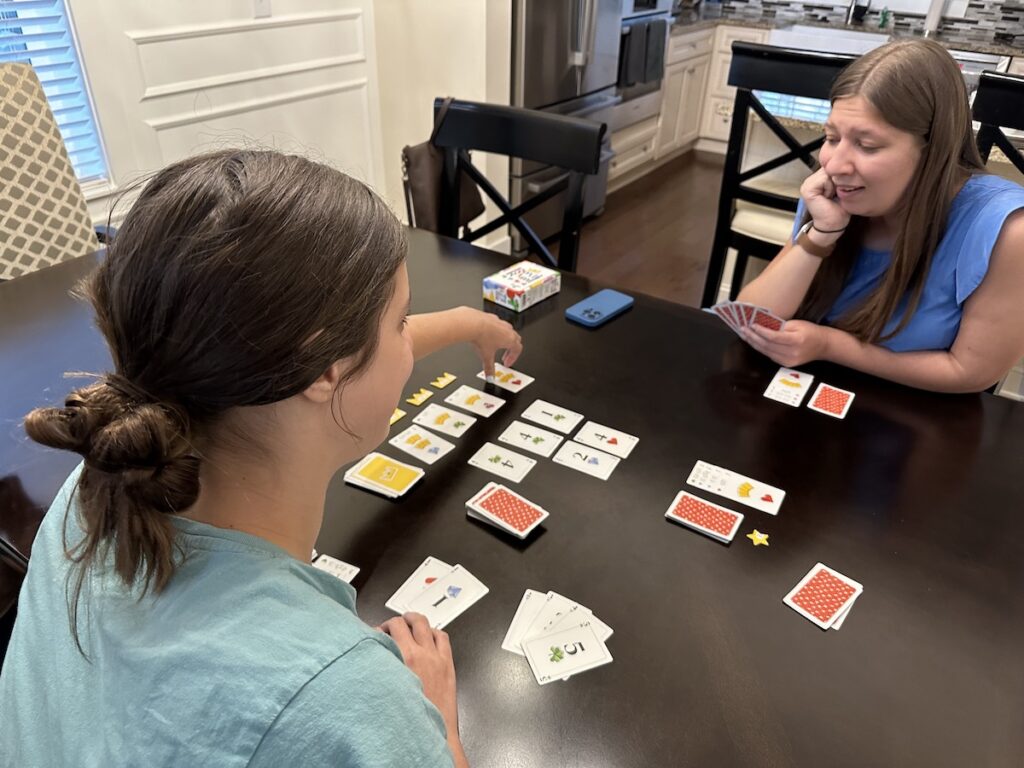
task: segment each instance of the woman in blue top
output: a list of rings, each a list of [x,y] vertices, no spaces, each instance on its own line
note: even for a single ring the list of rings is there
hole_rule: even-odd
[[[63,408],[38,408],[25,418],[31,438],[84,456],[40,526],[19,603],[18,616],[0,680],[0,763],[4,766],[433,766],[467,765],[458,733],[455,676],[449,639],[416,613],[392,619],[379,631],[357,619],[352,587],[308,564],[322,520],[328,485],[336,471],[381,443],[415,359],[459,340],[472,343],[492,374],[496,349],[512,364],[522,345],[511,325],[468,307],[411,317],[404,230],[382,201],[361,183],[320,164],[271,152],[226,151],[180,161],[157,174],[140,195],[98,269],[83,285],[113,357],[115,372],[69,395]]]
[[[821,358],[915,387],[942,392],[981,391],[999,381],[1024,353],[1024,187],[985,173],[974,139],[966,90],[957,65],[942,46],[931,41],[909,40],[890,43],[860,57],[840,74],[833,86],[819,169],[802,184],[800,206],[792,237],[764,271],[740,292],[739,300],[765,306],[789,321],[780,332],[754,326],[743,333],[746,341],[779,364],[793,366]]]

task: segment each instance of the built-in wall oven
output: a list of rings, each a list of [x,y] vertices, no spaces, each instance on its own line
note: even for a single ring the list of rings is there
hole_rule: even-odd
[[[671,13],[673,0],[622,0],[619,54],[619,67],[616,84],[621,101],[609,115],[609,132],[613,132],[658,115],[661,104],[661,83],[664,73],[664,57],[672,21]]]
[[[512,105],[608,122],[613,107],[622,100],[617,90],[622,0],[513,0],[513,48]],[[559,183],[568,174],[560,168],[514,159],[510,163],[510,200],[514,206]],[[587,177],[584,189],[584,216],[597,215],[604,207],[608,166],[613,154],[606,134],[599,173]],[[553,198],[523,217],[542,239],[560,232],[564,211],[564,194]],[[525,242],[513,229],[513,251],[519,256],[525,251]]]

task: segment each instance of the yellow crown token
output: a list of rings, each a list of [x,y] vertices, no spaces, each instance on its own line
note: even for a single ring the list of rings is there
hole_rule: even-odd
[[[422,388],[416,393],[406,399],[406,402],[412,405],[416,406],[420,405],[432,396],[432,391]]]
[[[444,372],[443,375],[435,379],[431,383],[436,389],[443,389],[457,379],[455,375],[448,372]]]
[[[753,490],[753,485],[748,482],[743,482],[737,489],[738,495],[744,498],[749,498],[752,490]]]
[[[398,421],[406,415],[405,411],[400,410],[402,409],[395,408],[391,417],[390,418],[390,425],[394,425]]]

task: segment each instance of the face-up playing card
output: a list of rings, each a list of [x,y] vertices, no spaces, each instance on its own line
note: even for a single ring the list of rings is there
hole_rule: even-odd
[[[513,393],[519,392],[534,381],[534,378],[513,369],[496,364],[495,371],[494,384]],[[482,371],[477,374],[478,379],[486,380],[485,373]]]
[[[456,438],[461,437],[477,420],[476,418],[437,404],[430,404],[414,417],[413,422],[417,424]]]
[[[764,397],[795,407],[799,407],[812,384],[814,377],[802,372],[782,367],[774,376],[764,393]]]
[[[677,495],[665,515],[670,520],[684,525],[725,543],[731,542],[743,520],[743,515],[699,498],[685,491],[681,491]]]
[[[784,491],[723,468],[701,461],[697,461],[687,480],[688,484],[773,515],[777,515],[785,495]]]
[[[547,595],[538,591],[526,589],[501,646],[505,650],[518,654],[523,655],[521,644],[522,637],[546,602]]]
[[[522,414],[522,418],[552,429],[564,434],[568,434],[584,419],[583,415],[538,399],[527,408]]]
[[[510,481],[517,482],[521,481],[536,464],[536,460],[522,455],[501,446],[489,442],[484,444],[468,462],[472,466],[491,472]]]
[[[456,565],[450,572],[442,576],[420,593],[411,599],[408,605],[408,611],[422,613],[427,619],[430,626],[440,630],[489,592],[488,588],[460,565]]]
[[[603,480],[607,480],[621,460],[616,457],[593,448],[573,441],[566,441],[553,457],[553,461],[576,470]]]
[[[360,568],[325,554],[317,557],[313,560],[312,565],[317,568],[326,572],[347,583],[351,583],[354,578],[359,572]]]
[[[373,451],[347,471],[344,476],[344,482],[394,498],[402,495],[424,476],[425,472],[419,468],[393,459]]]
[[[638,438],[628,434],[596,423],[588,420],[581,428],[574,438],[576,442],[593,447],[598,448],[622,459],[626,459],[638,443]]]
[[[452,394],[445,398],[444,402],[454,406],[485,417],[490,417],[506,402],[501,398],[497,397],[465,385],[461,385]]]
[[[491,483],[466,503],[471,515],[513,534],[520,538],[525,538],[549,515],[547,511],[520,495],[503,486]]]
[[[563,615],[552,623],[549,630],[552,633],[571,626],[576,626],[584,621],[589,621],[594,628],[597,635],[602,642],[607,642],[613,633],[612,628],[593,614],[589,609],[584,606],[576,604]]]
[[[818,562],[785,598],[784,602],[800,614],[823,629],[828,629],[838,617],[844,614],[863,590],[863,585]]]
[[[515,419],[497,439],[502,442],[542,456],[546,458],[550,457],[563,439],[563,436],[536,426]]]
[[[569,611],[578,604],[568,598],[553,591],[549,591],[545,596],[543,603],[540,609],[534,616],[529,625],[524,627],[520,638],[520,644],[528,640],[548,633],[554,625]]]
[[[537,680],[541,686],[556,680],[562,680],[573,675],[612,662],[612,657],[606,646],[599,638],[590,622],[584,621],[581,625],[560,630],[550,635],[524,641],[523,649]]]
[[[411,455],[429,465],[433,463],[455,448],[454,444],[437,436],[420,426],[412,426],[389,440],[389,444]]]
[[[453,566],[437,558],[427,557],[395,592],[385,604],[387,608],[397,613],[405,613],[410,600],[436,581],[437,579],[453,570]]]
[[[816,390],[807,407],[813,410],[841,419],[845,418],[855,396],[853,392],[842,390],[821,382]]]

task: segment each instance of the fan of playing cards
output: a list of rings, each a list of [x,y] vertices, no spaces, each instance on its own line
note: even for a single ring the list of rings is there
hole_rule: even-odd
[[[710,308],[710,311],[717,315],[733,330],[738,333],[741,329],[753,325],[758,325],[776,331],[782,330],[786,322],[768,309],[742,302],[727,301],[717,304]]]
[[[526,657],[538,683],[543,685],[556,680],[565,680],[574,675],[610,663],[613,659],[605,643],[614,631],[585,607],[555,592],[542,593],[527,588],[502,643],[503,649]]]

